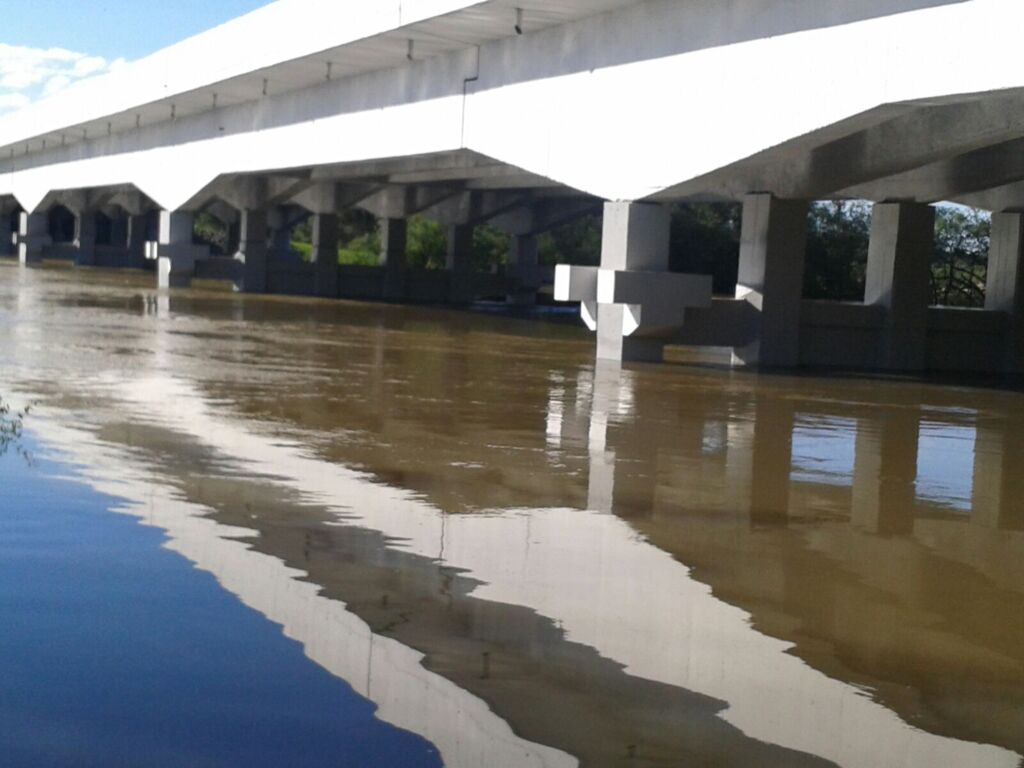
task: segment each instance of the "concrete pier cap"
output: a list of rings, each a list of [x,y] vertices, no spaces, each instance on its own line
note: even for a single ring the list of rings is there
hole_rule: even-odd
[[[598,335],[597,354],[599,359],[618,361],[657,361],[661,359],[665,340],[684,325],[687,309],[711,307],[712,281],[710,276],[669,273],[670,212],[664,205],[632,202],[608,202],[603,209],[601,267],[557,265],[555,275],[554,297],[558,301],[580,301],[583,321]]]

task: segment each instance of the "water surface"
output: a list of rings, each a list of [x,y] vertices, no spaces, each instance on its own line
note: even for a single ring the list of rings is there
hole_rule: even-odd
[[[8,397],[39,404],[30,422],[40,449],[73,466],[82,493],[100,494],[153,532],[117,548],[129,561],[102,552],[95,573],[74,567],[81,583],[137,571],[136,590],[157,600],[189,593],[165,576],[141,577],[161,556],[158,541],[215,579],[222,598],[281,635],[281,654],[295,646],[375,714],[358,722],[339,711],[327,735],[389,727],[386,745],[430,743],[448,766],[679,766],[683,765],[1018,766],[1024,753],[1024,400],[1019,393],[905,381],[759,375],[690,366],[595,367],[590,338],[574,328],[441,310],[198,292],[156,293],[146,277],[97,271],[29,270],[0,265],[0,380]],[[49,674],[38,711],[57,719],[61,675]],[[108,636],[74,620],[66,623],[99,653]],[[42,601],[28,598],[4,610],[32,619]],[[166,676],[168,659],[152,653],[142,671]],[[191,631],[237,636],[213,620]],[[200,660],[220,675],[223,656],[213,650]],[[45,551],[63,556],[71,544],[52,536]],[[367,765],[404,764],[380,750]],[[27,646],[42,629],[27,625],[17,636]],[[324,714],[312,699],[289,710]],[[81,515],[80,526],[102,526],[102,515]],[[297,751],[288,764],[309,764]]]

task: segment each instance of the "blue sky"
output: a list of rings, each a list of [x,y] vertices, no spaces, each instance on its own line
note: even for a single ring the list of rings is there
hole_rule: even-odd
[[[269,0],[3,0],[3,22],[0,26],[0,114],[20,107],[45,95],[55,92],[84,77],[97,75],[266,4]]]
[[[269,0],[3,0],[3,23],[0,27],[0,43],[37,48],[57,47],[114,60],[120,58],[135,59],[266,4]]]

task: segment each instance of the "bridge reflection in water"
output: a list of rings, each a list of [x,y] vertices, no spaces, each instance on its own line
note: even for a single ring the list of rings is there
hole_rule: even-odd
[[[1019,395],[912,383],[758,376],[697,369],[623,369],[590,364],[585,342],[554,329],[543,339],[508,334],[502,321],[391,308],[241,301],[195,294],[125,301],[102,283],[77,287],[49,276],[20,289],[14,330],[0,344],[19,392],[41,400],[38,433],[80,465],[87,481],[128,501],[123,510],[167,531],[172,546],[304,644],[308,655],[380,706],[379,717],[433,740],[449,765],[781,765],[1017,766],[1024,751],[1024,527],[1020,489],[1024,455]],[[69,340],[60,356],[39,342],[56,322]]]

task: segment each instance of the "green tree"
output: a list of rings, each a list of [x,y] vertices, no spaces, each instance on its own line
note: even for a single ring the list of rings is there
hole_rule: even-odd
[[[421,216],[413,216],[408,220],[406,257],[408,265],[412,267],[432,269],[443,269],[446,263],[447,245],[447,236],[445,228],[441,223]]]
[[[209,246],[213,255],[226,255],[228,248],[230,236],[229,226],[211,214],[204,212],[200,212],[195,217],[193,227],[194,240],[199,244]]]
[[[474,228],[473,247],[473,260],[474,268],[480,271],[488,272],[504,266],[507,261],[508,252],[511,238],[506,234],[487,224],[483,224]]]
[[[741,215],[741,205],[725,203],[698,203],[672,205],[670,248],[670,270],[677,272],[711,275],[713,279],[713,291],[717,294],[732,294],[735,290],[738,269]]]
[[[984,307],[987,269],[991,230],[991,217],[986,213],[975,209],[956,207],[939,207],[936,212],[936,227],[935,250],[931,271],[932,303],[936,305],[971,307]]]
[[[601,247],[601,214],[594,214],[581,217],[561,225],[540,235],[538,243],[539,259],[542,264],[551,265],[561,263],[579,265],[598,265],[600,261]]]
[[[864,202],[836,201],[812,204],[808,216],[808,234],[804,280],[804,294],[805,298],[847,301],[862,301],[864,296],[866,267],[871,224],[871,205]]]

